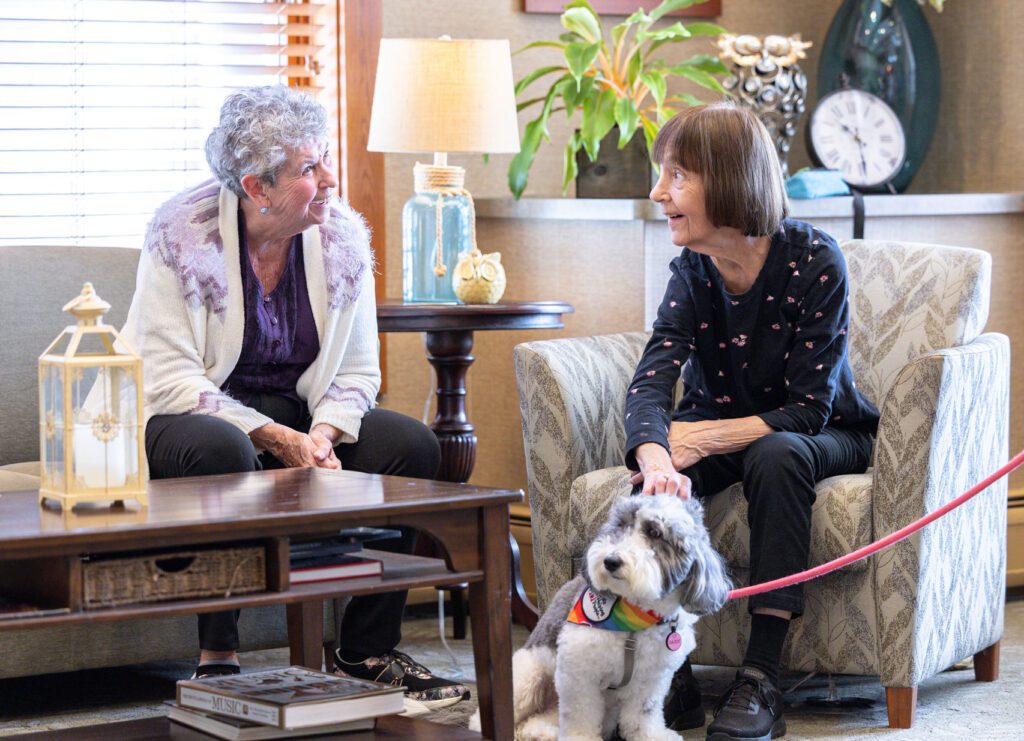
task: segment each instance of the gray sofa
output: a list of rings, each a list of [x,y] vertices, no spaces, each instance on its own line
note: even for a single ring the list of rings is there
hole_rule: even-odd
[[[32,246],[0,247],[0,415],[0,492],[38,488],[38,418],[37,357],[72,319],[60,308],[81,291],[84,281],[92,281],[99,295],[113,306],[106,322],[121,327],[134,292],[139,253],[136,249]],[[0,631],[0,678],[59,672],[162,660],[195,658],[199,654],[196,619],[190,616],[66,627]],[[276,606],[241,611],[240,630],[243,651],[287,646],[285,607]],[[325,634],[333,633],[335,622],[332,604],[325,605]]]

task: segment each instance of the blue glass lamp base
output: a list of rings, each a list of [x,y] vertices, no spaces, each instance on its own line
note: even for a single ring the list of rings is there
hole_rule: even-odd
[[[442,204],[441,261],[445,269],[444,275],[437,275],[437,193],[417,193],[405,204],[402,215],[403,233],[403,302],[408,303],[460,303],[453,290],[453,276],[459,253],[472,249],[470,200],[463,196],[445,196]]]

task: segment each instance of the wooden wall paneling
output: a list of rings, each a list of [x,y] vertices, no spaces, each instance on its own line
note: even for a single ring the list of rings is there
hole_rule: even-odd
[[[340,120],[341,187],[351,206],[365,218],[372,234],[372,243],[377,256],[376,295],[379,301],[385,294],[386,235],[385,230],[385,175],[383,153],[368,152],[367,147],[378,53],[383,27],[383,5],[377,0],[338,0],[338,69],[344,71],[339,76]],[[380,358],[382,375],[386,366],[385,344],[382,340]],[[387,391],[383,377],[380,393]]]
[[[630,15],[639,7],[650,10],[656,7],[659,3],[655,0],[644,2],[637,0],[591,0],[592,7],[601,15]],[[667,14],[691,17],[718,17],[721,13],[721,0],[705,0],[707,1]],[[524,11],[540,13],[562,13],[567,0],[524,0]]]

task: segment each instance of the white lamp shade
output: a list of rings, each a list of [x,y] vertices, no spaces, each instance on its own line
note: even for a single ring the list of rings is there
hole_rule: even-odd
[[[509,40],[381,39],[368,145],[370,151],[395,152],[446,152],[517,153],[520,148]]]

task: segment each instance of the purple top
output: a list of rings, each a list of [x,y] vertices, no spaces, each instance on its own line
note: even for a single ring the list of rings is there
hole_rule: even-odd
[[[296,390],[297,381],[317,357],[320,347],[315,321],[309,299],[303,261],[303,248],[301,234],[294,237],[285,268],[277,285],[269,294],[264,294],[263,287],[253,270],[246,245],[243,214],[239,208],[238,226],[240,263],[244,299],[245,323],[241,352],[237,364],[221,389],[247,406],[257,394],[275,394],[302,401]]]

